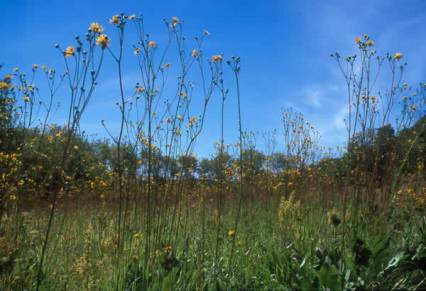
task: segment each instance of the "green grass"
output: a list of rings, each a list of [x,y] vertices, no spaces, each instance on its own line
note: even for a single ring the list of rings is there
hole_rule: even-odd
[[[148,264],[144,260],[144,232],[140,218],[129,213],[122,252],[117,256],[115,243],[116,233],[115,214],[111,206],[94,204],[75,205],[66,212],[61,208],[56,217],[43,271],[42,290],[126,290],[257,289],[305,289],[356,289],[367,288],[380,289],[399,288],[418,289],[425,288],[426,234],[426,223],[423,214],[400,208],[392,219],[387,215],[361,215],[356,220],[353,216],[347,221],[344,248],[342,242],[343,226],[328,224],[327,213],[314,205],[301,205],[297,211],[288,216],[286,221],[279,220],[277,206],[254,207],[244,206],[240,225],[235,238],[235,253],[231,264],[230,259],[233,237],[227,234],[234,223],[232,208],[227,208],[220,228],[219,251],[215,256],[217,223],[214,211],[206,210],[205,231],[203,235],[202,208],[195,206],[191,209],[187,227],[182,226],[177,238],[159,243]],[[0,290],[21,290],[34,288],[38,262],[49,208],[40,207],[22,214],[22,225],[16,230],[16,217],[10,216],[2,225],[1,271]]]

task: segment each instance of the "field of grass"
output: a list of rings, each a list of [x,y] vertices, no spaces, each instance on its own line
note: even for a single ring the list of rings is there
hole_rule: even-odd
[[[55,46],[64,62],[64,72],[35,64],[28,74],[17,68],[4,75],[0,85],[0,290],[341,290],[426,289],[426,82],[412,87],[402,82],[405,66],[402,53],[378,55],[375,42],[367,35],[354,38],[358,56],[341,57],[338,53],[332,55],[347,87],[348,111],[346,115],[347,145],[334,151],[320,147],[318,133],[313,125],[292,108],[281,112],[282,130],[263,134],[269,146],[261,149],[256,146],[256,135],[247,130],[241,117],[240,58],[214,54],[206,56],[203,45],[210,33],[204,30],[189,46],[184,34],[182,21],[176,17],[166,20],[166,43],[157,43],[146,34],[142,16],[118,14],[111,17],[109,31],[116,41],[112,43],[101,23],[91,23],[86,35],[67,47]],[[80,126],[80,120],[95,93],[105,61],[115,69],[118,90],[117,103],[118,129],[112,131],[106,120],[100,124],[110,138],[102,140],[91,140]],[[196,156],[199,136],[203,133],[205,119],[214,98],[217,102],[221,129],[212,157],[202,159]],[[224,141],[225,111],[231,105],[238,130],[236,141]],[[51,121],[56,99],[59,94],[69,96],[63,125],[56,125]],[[140,74],[138,83],[129,87],[122,76],[130,52]],[[373,89],[374,77],[389,67],[389,89]],[[167,77],[172,65],[166,62],[164,56],[176,58],[174,78]],[[130,28],[137,37],[132,44],[126,43]],[[41,88],[47,89],[45,95],[38,93]]]
[[[111,211],[111,205],[94,204],[72,205],[67,214],[60,208],[55,222],[43,273],[42,289],[92,290],[103,289],[153,290],[224,289],[342,289],[393,289],[422,289],[425,285],[424,271],[425,257],[426,222],[421,214],[411,209],[400,210],[399,217],[390,218],[387,214],[363,215],[358,219],[347,218],[347,235],[343,241],[343,225],[334,223],[332,217],[314,205],[287,208],[286,219],[279,221],[279,208],[273,205],[261,207],[255,205],[244,207],[238,232],[232,233],[233,221],[231,210],[225,210],[219,236],[216,235],[217,221],[209,206],[204,213],[196,205],[190,209],[190,216],[184,219],[178,236],[158,244],[150,261],[146,262],[143,254],[146,237],[140,218],[129,210],[129,221],[123,233],[122,248],[117,255],[116,242],[117,238],[115,212]],[[37,275],[37,265],[42,245],[47,207],[38,207],[22,214],[18,239],[7,237],[2,239],[2,252],[10,252],[9,262],[2,261],[2,289],[20,290],[32,287]],[[15,232],[16,223],[11,216],[5,223],[3,231],[12,236]],[[232,251],[234,239],[236,249]],[[163,231],[168,232],[167,226]]]

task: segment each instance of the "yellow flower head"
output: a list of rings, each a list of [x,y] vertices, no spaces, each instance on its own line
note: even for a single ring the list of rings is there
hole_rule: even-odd
[[[164,250],[165,253],[171,253],[172,251],[172,246],[168,245],[166,245],[163,250]]]
[[[235,236],[236,231],[233,229],[229,229],[228,232],[228,236],[231,237]]]
[[[365,43],[369,46],[374,46],[375,43],[374,42],[372,39],[370,39]]]
[[[176,27],[180,22],[180,19],[177,17],[173,16],[172,18],[171,25],[172,27]]]
[[[118,25],[120,22],[120,15],[115,15],[111,17],[110,22],[111,24]]]
[[[355,41],[358,45],[361,41],[361,37],[358,36],[355,38]]]
[[[149,41],[148,44],[149,47],[153,48],[157,47],[157,43],[154,41]]]
[[[94,22],[90,24],[89,30],[95,33],[102,33],[104,30],[102,26],[98,22]]]
[[[402,53],[398,52],[396,53],[395,53],[393,57],[395,58],[393,59],[399,60],[403,57]]]
[[[214,55],[211,57],[211,61],[214,62],[221,62],[223,60],[223,56],[221,55]]]
[[[30,102],[30,97],[28,96],[24,96],[23,98],[24,102],[27,102],[25,103]]]
[[[4,90],[5,91],[9,89],[10,88],[10,84],[4,81],[0,81],[0,90]]]
[[[75,52],[74,47],[70,46],[68,46],[64,52],[64,56],[66,57],[70,57],[74,55]]]
[[[38,69],[39,65],[37,64],[33,64],[33,68],[34,70]]]
[[[109,37],[105,34],[100,34],[97,39],[96,42],[96,44],[101,46],[102,49],[104,49],[104,48],[109,46],[110,45],[110,41]]]
[[[192,57],[197,58],[199,55],[200,54],[198,50],[194,49],[193,49],[191,53]]]
[[[146,89],[142,86],[138,85],[136,87],[136,92],[140,94],[144,92],[145,90]]]

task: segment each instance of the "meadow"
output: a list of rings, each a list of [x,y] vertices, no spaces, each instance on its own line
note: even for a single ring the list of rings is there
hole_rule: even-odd
[[[346,89],[347,109],[345,120],[347,134],[345,146],[333,149],[321,147],[318,130],[293,108],[282,108],[282,128],[258,135],[245,128],[241,113],[240,73],[244,68],[239,57],[206,52],[203,46],[211,35],[206,29],[193,39],[185,36],[183,22],[177,17],[164,20],[164,35],[158,43],[146,30],[143,16],[118,14],[111,17],[110,24],[90,23],[84,36],[76,36],[74,44],[54,46],[64,65],[57,69],[35,63],[28,71],[18,68],[2,73],[0,92],[0,290],[384,290],[423,290],[426,285],[426,83],[405,84],[404,75],[407,65],[401,52],[379,54],[382,48],[368,35],[353,37],[357,55],[347,56],[333,53],[330,59],[339,70]],[[79,124],[96,93],[99,77],[106,62],[115,67],[118,93],[115,110],[121,121],[115,130],[106,119],[98,126],[109,138],[93,140]],[[212,104],[219,104],[217,120],[221,127],[214,153],[208,158],[197,157],[197,144]],[[138,69],[139,81],[130,87],[123,77],[123,71],[130,62]],[[63,124],[53,122],[59,96],[66,96]],[[237,140],[225,140],[224,126],[238,128]],[[236,124],[225,124],[224,111],[231,107]],[[256,142],[262,138],[267,146],[260,148]]]

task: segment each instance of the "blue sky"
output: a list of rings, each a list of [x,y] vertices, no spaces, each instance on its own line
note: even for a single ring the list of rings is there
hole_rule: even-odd
[[[66,1],[40,0],[1,0],[2,16],[0,20],[0,29],[2,33],[2,44],[0,48],[0,63],[9,68],[16,66],[28,71],[33,63],[44,64],[61,69],[61,58],[53,47],[54,42],[65,45],[72,43],[74,34],[84,34],[90,22],[98,21],[106,26],[111,15],[121,12],[128,14],[141,13],[144,17],[151,35],[160,37],[166,35],[161,19],[176,16],[184,20],[186,35],[192,36],[207,28],[211,33],[205,49],[212,53],[223,53],[227,56],[240,55],[242,60],[242,71],[241,76],[243,125],[246,130],[261,132],[281,128],[280,112],[283,107],[293,107],[304,114],[308,120],[315,124],[321,135],[321,144],[329,146],[339,144],[346,138],[343,119],[345,100],[342,78],[329,54],[338,51],[345,55],[354,53],[354,37],[366,33],[376,41],[378,51],[382,53],[401,51],[408,66],[405,80],[410,83],[424,81],[426,74],[426,32],[426,0],[375,0],[364,1],[324,0],[320,1],[308,0],[303,1],[267,0],[258,1],[244,0],[206,0],[156,1],[133,0],[70,0]],[[104,119],[114,128],[118,115],[114,104],[118,99],[112,67],[106,67],[102,77],[104,82],[95,95],[82,122],[82,128],[99,137],[107,135],[99,122]],[[219,138],[218,110],[212,108],[212,114],[208,116],[205,132],[198,144],[198,152],[203,156],[212,151],[212,143]],[[235,142],[237,125],[235,111],[226,111],[226,137],[228,142]],[[132,70],[126,71],[128,82],[132,81]]]

